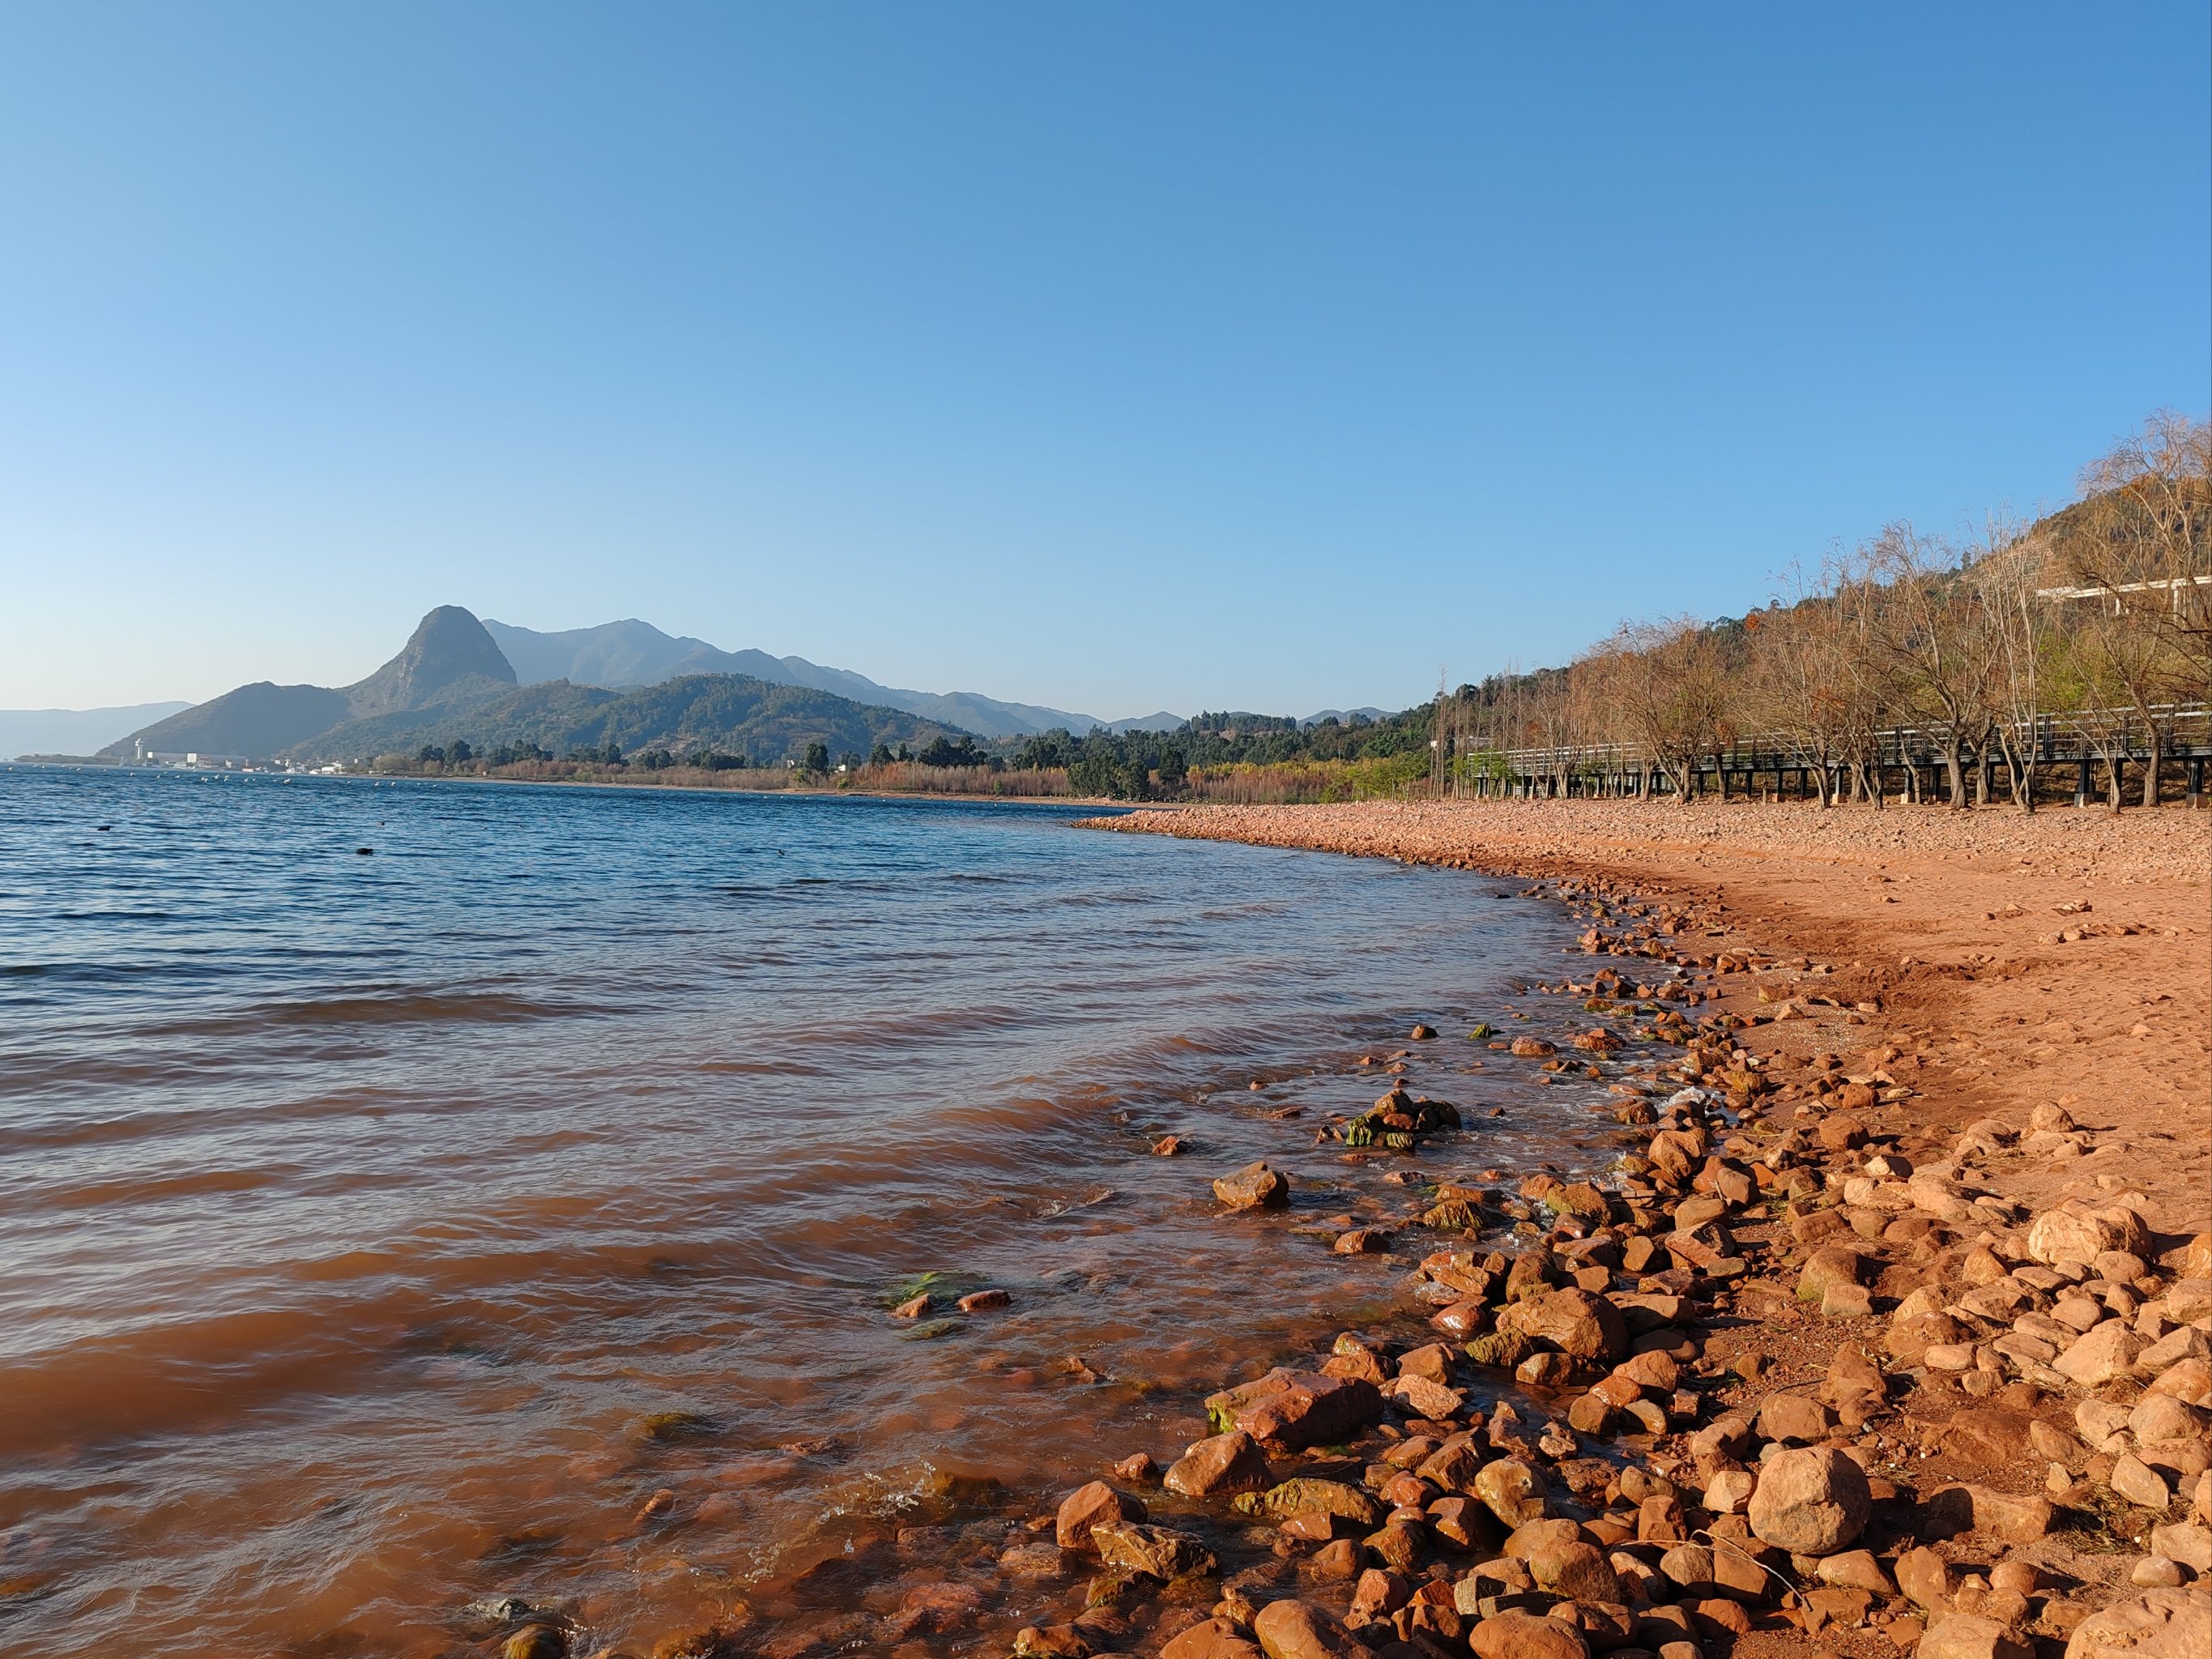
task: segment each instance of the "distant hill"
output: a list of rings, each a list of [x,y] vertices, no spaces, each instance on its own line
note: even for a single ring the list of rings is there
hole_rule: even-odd
[[[690,675],[623,693],[556,680],[340,725],[293,746],[286,757],[305,761],[354,760],[465,741],[479,752],[531,744],[557,755],[615,746],[628,756],[658,748],[678,754],[705,749],[769,765],[801,757],[810,744],[822,742],[833,756],[865,755],[878,743],[920,750],[938,737],[959,738],[960,731],[892,708],[864,705],[809,688],[773,684],[750,675]]]
[[[960,738],[966,728],[892,707],[866,704],[823,690],[732,672],[690,673],[623,691],[557,679],[524,684],[490,631],[465,609],[444,605],[427,614],[398,654],[365,679],[343,688],[252,683],[147,725],[100,751],[123,759],[137,753],[192,753],[302,761],[348,761],[463,741],[480,750],[531,744],[559,754],[615,746],[628,753],[660,746],[678,752],[702,748],[773,764],[823,742],[834,754],[866,753],[878,743],[920,749],[939,737]],[[598,652],[602,663],[617,663],[623,648],[647,663],[663,635],[639,623],[647,638],[608,636],[570,647]],[[522,641],[525,651],[544,648],[540,635]]]
[[[148,726],[106,747],[101,753],[130,759],[137,753],[235,755],[251,757],[271,757],[348,717],[351,708],[343,691],[310,685],[278,685],[266,681],[246,684]]]
[[[118,738],[191,707],[181,701],[80,710],[62,709],[0,710],[0,757],[15,757],[31,754],[89,756],[116,741]]]
[[[868,705],[894,708],[988,738],[1027,735],[1059,726],[1080,733],[1103,723],[1093,716],[1043,707],[1003,702],[971,692],[933,693],[886,687],[852,671],[823,666],[797,656],[776,657],[753,648],[728,653],[696,637],[672,635],[633,617],[590,628],[544,633],[487,618],[483,625],[525,684],[565,678],[575,684],[625,690],[694,674],[738,674],[779,684],[809,687]]]

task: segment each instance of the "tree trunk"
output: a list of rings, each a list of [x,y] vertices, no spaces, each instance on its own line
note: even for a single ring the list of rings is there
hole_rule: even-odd
[[[2159,804],[2160,772],[2163,754],[2163,734],[2154,721],[2148,726],[2148,750],[2140,803],[2146,808],[2155,808]]]

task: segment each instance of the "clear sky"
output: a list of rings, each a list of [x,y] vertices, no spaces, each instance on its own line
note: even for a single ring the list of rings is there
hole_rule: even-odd
[[[1437,681],[1565,658],[1629,614],[1740,612],[1772,592],[1771,573],[1906,516],[1931,529],[2065,499],[2079,466],[2154,408],[2212,402],[2212,132],[2203,4],[1513,8],[1265,4],[117,4],[60,0],[0,8],[0,706],[203,698],[248,678],[343,683],[374,668],[436,603],[548,629],[633,616],[725,646],[798,653],[903,686],[969,690],[1100,714],[1413,703]]]

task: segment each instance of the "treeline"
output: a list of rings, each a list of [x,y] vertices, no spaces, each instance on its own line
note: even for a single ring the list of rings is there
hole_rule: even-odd
[[[2085,471],[2081,500],[2033,526],[1993,517],[1969,537],[1935,538],[1901,522],[1814,570],[1792,572],[1789,595],[1745,617],[1710,623],[1687,618],[1627,624],[1564,669],[1486,682],[1430,707],[1443,792],[1485,794],[1538,781],[1547,794],[1615,790],[1628,775],[1686,799],[1754,767],[1789,769],[1827,805],[1844,797],[1881,805],[1887,773],[1916,788],[1924,763],[1954,807],[2000,798],[2033,811],[2044,768],[2090,763],[2116,810],[2128,766],[2139,767],[2140,799],[2154,805],[2177,744],[2205,743],[2203,706],[2212,683],[2212,428],[2163,413]]]

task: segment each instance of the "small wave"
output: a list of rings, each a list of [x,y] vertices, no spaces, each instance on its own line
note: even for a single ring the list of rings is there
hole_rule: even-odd
[[[501,992],[416,992],[385,994],[362,994],[269,1003],[234,1013],[150,1024],[141,1029],[149,1036],[216,1036],[267,1030],[475,1024],[495,1024],[616,1017],[628,1011],[611,1004],[559,1000]]]

